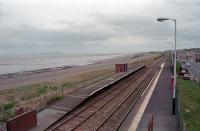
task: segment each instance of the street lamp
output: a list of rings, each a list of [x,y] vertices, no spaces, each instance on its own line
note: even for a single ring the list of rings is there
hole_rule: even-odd
[[[157,18],[157,21],[162,22],[167,20],[171,20],[174,21],[175,25],[175,41],[174,56],[174,83],[173,86],[174,84],[173,93],[172,108],[172,114],[175,115],[175,111],[176,97],[176,19],[166,18]]]
[[[166,20],[171,20],[168,18],[163,18],[161,17],[156,19],[161,22],[162,22]]]

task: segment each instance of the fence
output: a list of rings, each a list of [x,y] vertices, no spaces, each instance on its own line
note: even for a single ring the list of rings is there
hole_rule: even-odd
[[[114,74],[114,72],[110,72],[110,73],[101,74],[100,76],[91,80],[84,80],[79,83],[75,84],[76,85],[73,85],[71,89],[69,87],[67,90],[62,87],[59,88],[59,90],[45,94],[42,96],[38,97],[38,99],[35,99],[37,110],[38,111],[40,111],[45,108],[51,103],[52,103],[58,100],[59,99],[60,99],[64,96],[77,89],[91,85],[97,82],[105,79],[109,77]]]
[[[179,94],[178,89],[176,91],[176,97],[177,95],[176,100],[176,105],[177,109],[176,107],[177,111],[176,110],[178,118],[178,122],[179,130],[182,131],[187,131],[186,124],[184,124],[181,112],[182,108],[181,110],[181,98]]]

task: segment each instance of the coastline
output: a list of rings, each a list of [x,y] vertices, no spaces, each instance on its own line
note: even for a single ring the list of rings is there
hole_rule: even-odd
[[[10,76],[14,76],[17,74],[25,74],[30,73],[34,71],[38,72],[37,71],[41,72],[44,70],[42,69],[48,70],[60,68],[67,66],[66,67],[70,66],[71,67],[78,66],[82,66],[95,63],[106,59],[110,59],[121,56],[125,56],[124,55],[110,54],[101,54],[81,55],[71,55],[61,54],[57,54],[51,53],[53,54],[44,54],[38,55],[40,54],[30,55],[26,55],[6,56],[0,56],[0,73],[1,77],[0,78],[2,77],[6,78]]]
[[[25,71],[13,73],[1,74],[0,75],[0,80],[3,79],[11,78],[14,77],[18,77],[31,74],[42,73],[46,72],[59,70],[71,68],[76,67],[74,66],[63,66],[61,67],[47,68],[37,70]]]
[[[124,56],[119,56],[117,57],[110,58],[99,60],[97,60],[93,62],[88,62],[87,64],[79,65],[67,65],[55,67],[44,68],[32,70],[26,71],[22,71],[10,73],[0,74],[0,80],[3,79],[13,78],[27,75],[39,73],[49,72],[54,71],[66,69],[77,67],[81,66],[85,66],[95,64],[100,64],[105,61],[108,60],[110,60],[121,57],[126,57]],[[138,57],[137,55],[133,54],[131,55],[133,55],[130,59]]]
[[[78,74],[84,73],[86,72],[110,68],[110,69],[114,70],[114,65],[117,63],[129,63],[130,61],[134,61],[144,59],[145,57],[149,57],[152,55],[148,54],[144,54],[135,58],[135,54],[130,55],[122,56],[121,56],[108,59],[98,60],[100,61],[94,61],[94,63],[88,63],[87,65],[79,66],[67,66],[52,68],[47,68],[39,70],[30,71],[15,73],[0,75],[0,91],[29,85],[33,84],[46,83],[58,83],[62,82],[70,77],[76,76]]]

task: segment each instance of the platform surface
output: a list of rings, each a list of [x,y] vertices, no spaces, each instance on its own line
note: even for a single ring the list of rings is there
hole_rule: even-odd
[[[153,114],[154,122],[154,126],[153,131],[178,131],[178,118],[176,115],[172,115],[172,93],[170,89],[170,77],[172,74],[169,63],[166,63],[166,65],[164,67],[160,77],[154,91],[146,108],[144,113],[138,126],[137,131],[147,131],[148,124]]]
[[[37,113],[37,127],[32,128],[31,131],[41,131],[45,129],[62,117],[67,113],[73,109],[90,96],[91,94],[112,82],[117,80],[126,75],[132,72],[133,72],[133,70],[129,70],[131,71],[116,74],[104,80],[98,82],[89,86],[84,87],[77,90],[67,95],[61,100],[57,102],[45,109]]]

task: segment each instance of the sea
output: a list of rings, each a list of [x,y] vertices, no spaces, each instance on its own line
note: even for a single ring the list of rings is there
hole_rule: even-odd
[[[96,63],[102,60],[109,59],[121,56],[126,54],[85,54],[73,55],[58,53],[46,53],[42,54],[16,55],[8,55],[0,56],[0,75],[4,74],[15,73],[23,72],[27,72],[44,69],[50,68],[54,68],[68,66],[72,67],[77,66],[81,66]]]

